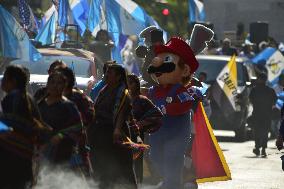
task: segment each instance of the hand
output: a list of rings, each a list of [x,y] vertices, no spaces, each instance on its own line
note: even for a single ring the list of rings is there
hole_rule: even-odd
[[[117,144],[123,143],[122,142],[122,133],[120,129],[116,128],[115,129],[113,135],[113,142]]]
[[[279,135],[276,141],[276,145],[278,150],[284,149],[283,148],[283,137]]]
[[[61,140],[62,138],[58,135],[56,135],[52,137],[50,141],[53,145],[57,145]]]

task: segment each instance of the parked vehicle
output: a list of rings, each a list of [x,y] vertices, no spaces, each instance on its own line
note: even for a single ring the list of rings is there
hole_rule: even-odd
[[[247,119],[250,114],[252,109],[248,98],[251,87],[252,81],[256,80],[255,72],[252,63],[248,59],[240,57],[236,57],[237,69],[237,88],[238,94],[235,100],[236,104],[236,110],[232,114],[225,116],[223,112],[227,109],[223,107],[219,107],[212,95],[209,88],[209,97],[211,105],[212,113],[209,119],[214,129],[227,130],[235,131],[235,135],[238,140],[245,140],[249,129],[247,123]],[[207,78],[206,83],[213,87],[216,83],[216,79],[221,71],[231,58],[230,56],[201,55],[197,55],[197,59],[200,64],[196,74],[198,75],[201,72],[207,72]]]
[[[77,87],[84,91],[87,87],[87,83],[92,79],[99,79],[97,77],[101,71],[97,69],[97,67],[94,61],[94,53],[81,49],[75,49],[71,48],[65,49],[43,48],[38,50],[42,55],[42,59],[37,62],[27,62],[22,60],[16,59],[12,59],[4,58],[0,59],[0,72],[1,76],[4,72],[7,65],[14,64],[19,64],[24,66],[28,68],[30,72],[30,86],[32,95],[38,88],[46,85],[47,81],[48,75],[47,71],[51,63],[57,60],[61,60],[66,63],[68,67],[69,67],[74,71],[76,78],[76,87]]]

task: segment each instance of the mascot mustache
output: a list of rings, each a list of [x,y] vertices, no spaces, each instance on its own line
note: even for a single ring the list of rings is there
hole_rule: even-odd
[[[172,62],[168,62],[170,63],[164,63],[160,66],[159,67],[155,67],[152,65],[149,66],[147,70],[148,73],[151,74],[156,74],[169,73],[175,70],[176,65]]]

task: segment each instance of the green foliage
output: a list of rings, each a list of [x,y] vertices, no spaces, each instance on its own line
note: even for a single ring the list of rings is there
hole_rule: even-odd
[[[159,3],[164,1],[161,1],[160,2],[152,0],[134,0],[137,4],[144,8],[148,14],[154,18],[162,28],[168,32],[169,36],[180,36],[186,38],[188,37],[188,31],[187,33],[188,25],[188,14],[189,16],[188,7],[188,1],[186,0],[168,0],[164,2],[168,2],[166,3]],[[162,13],[162,10],[166,8],[169,10],[169,15],[165,17]]]

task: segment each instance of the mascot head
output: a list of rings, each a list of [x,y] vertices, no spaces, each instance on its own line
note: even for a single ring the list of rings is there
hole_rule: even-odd
[[[175,84],[179,83],[185,85],[186,85],[190,82],[192,75],[197,69],[199,65],[197,59],[196,61],[195,55],[202,51],[206,46],[206,42],[211,40],[213,36],[213,31],[207,28],[202,25],[195,25],[191,36],[190,45],[180,38],[176,37],[171,38],[165,45],[159,45],[155,46],[154,50],[156,57],[153,59],[151,64],[148,68],[148,72],[157,83],[161,85]]]

